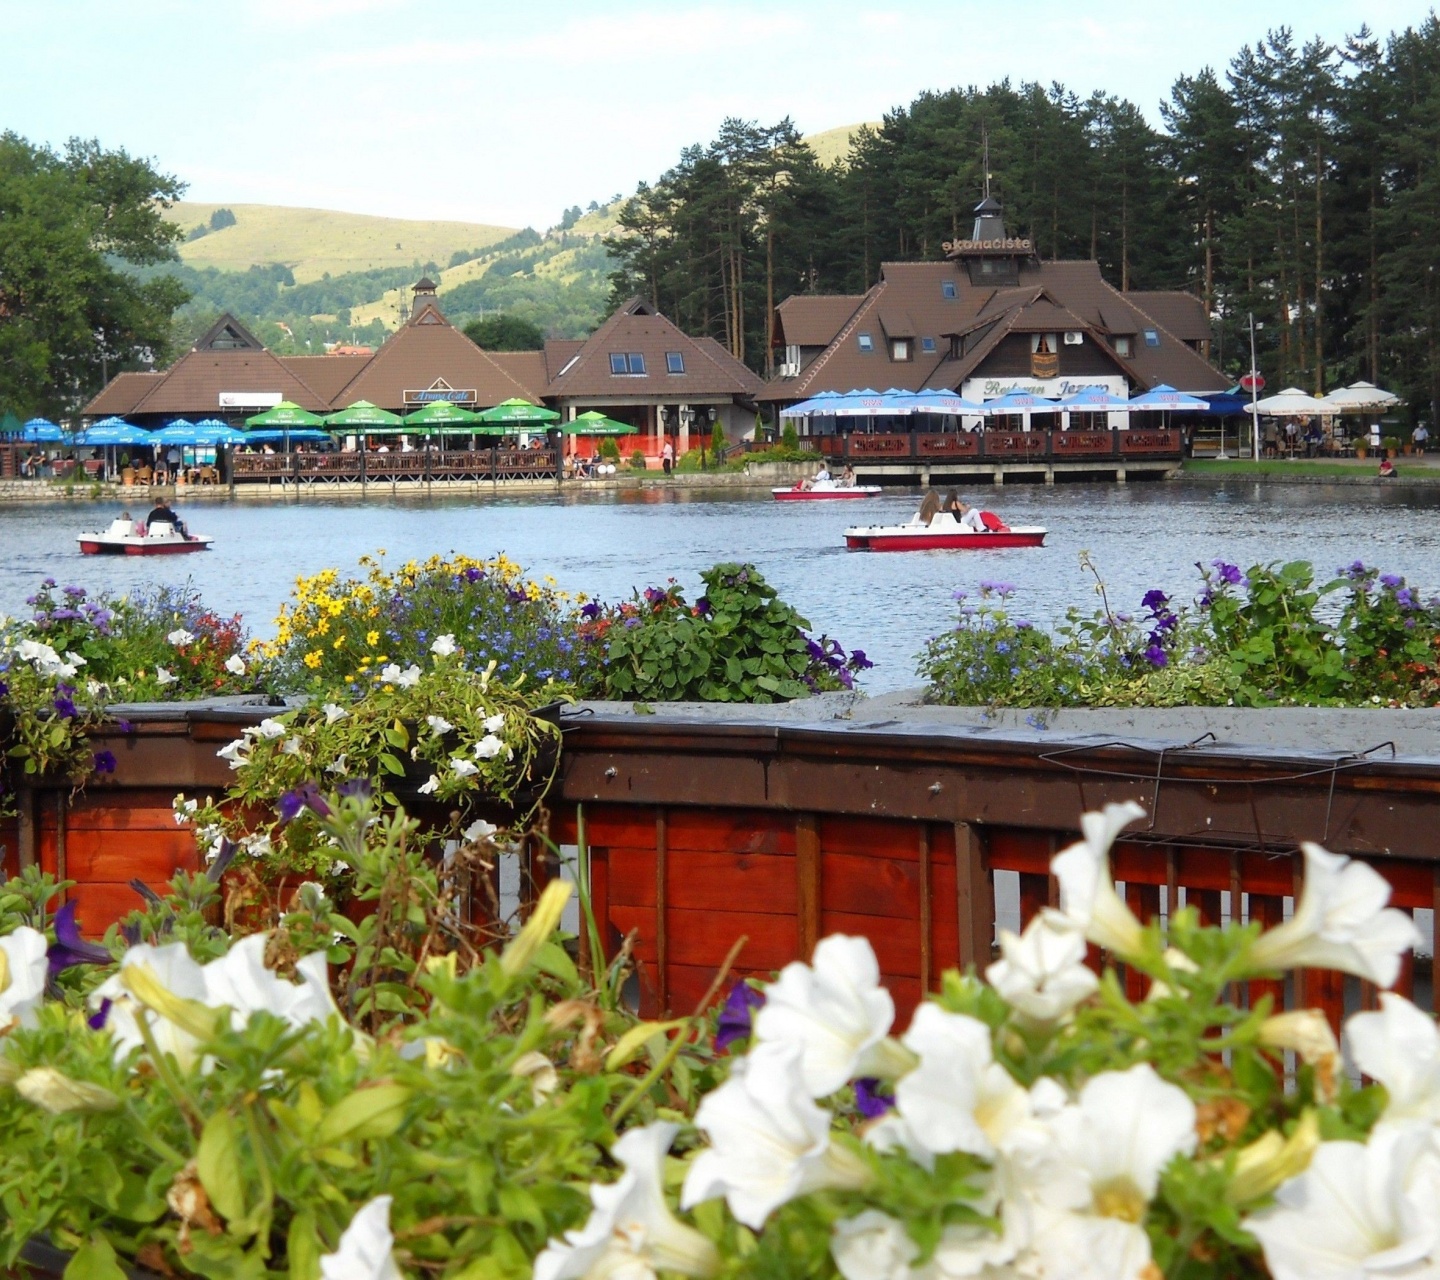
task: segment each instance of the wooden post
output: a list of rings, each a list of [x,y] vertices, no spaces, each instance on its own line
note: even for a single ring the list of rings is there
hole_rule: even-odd
[[[959,963],[962,969],[972,965],[982,969],[991,959],[995,916],[993,888],[985,850],[983,833],[973,824],[962,822],[955,825]]]
[[[62,789],[55,792],[56,817],[56,866],[55,875],[57,880],[63,882],[67,877],[67,837],[66,822],[68,803],[68,796],[66,791]],[[66,899],[66,893],[62,891],[59,902],[64,903]]]
[[[655,934],[657,971],[656,980],[656,992],[660,1016],[669,1017],[667,894],[668,826],[666,810],[662,808],[656,811],[655,890]]]
[[[16,792],[18,833],[17,851],[18,866],[21,871],[38,864],[38,835],[35,809],[36,799],[34,789],[22,785]]]
[[[931,990],[933,978],[933,923],[931,869],[931,834],[928,824],[921,824],[919,831],[918,854],[919,923],[920,931],[920,984],[922,997]]]
[[[821,852],[817,815],[803,814],[796,819],[796,839],[797,911],[799,959],[809,962],[819,938],[821,905],[820,900]]]

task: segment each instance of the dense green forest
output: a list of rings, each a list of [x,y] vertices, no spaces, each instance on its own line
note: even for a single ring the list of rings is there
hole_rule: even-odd
[[[619,264],[612,277],[611,306],[640,293],[690,331],[713,335],[759,370],[767,366],[771,305],[796,292],[860,292],[876,281],[882,261],[940,257],[942,241],[965,234],[983,183],[983,140],[988,138],[993,193],[1004,202],[1009,227],[1034,238],[1042,257],[1095,258],[1114,285],[1133,289],[1189,289],[1204,299],[1215,321],[1214,357],[1232,375],[1249,367],[1248,319],[1255,314],[1260,365],[1274,387],[1295,384],[1317,391],[1362,377],[1401,391],[1415,412],[1433,416],[1440,397],[1440,281],[1440,24],[1433,14],[1421,25],[1381,40],[1364,27],[1337,47],[1279,30],[1240,50],[1223,70],[1201,69],[1176,81],[1154,127],[1136,105],[1099,91],[1083,99],[1062,85],[1000,84],[926,93],[855,136],[845,162],[820,166],[787,119],[770,128],[730,119],[713,142],[684,149],[675,167],[639,189],[623,208],[620,230],[605,242]]]

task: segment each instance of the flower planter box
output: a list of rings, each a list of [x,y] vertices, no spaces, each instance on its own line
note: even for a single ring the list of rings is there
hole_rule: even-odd
[[[29,1241],[22,1249],[20,1257],[25,1266],[24,1275],[44,1280],[62,1280],[73,1255],[53,1245],[48,1240],[37,1239]],[[124,1267],[124,1273],[131,1280],[166,1280],[160,1273],[137,1267]]]

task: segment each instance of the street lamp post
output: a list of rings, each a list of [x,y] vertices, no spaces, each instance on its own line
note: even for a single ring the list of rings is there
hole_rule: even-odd
[[[1249,315],[1249,331],[1251,360],[1250,373],[1250,387],[1252,400],[1251,411],[1252,443],[1252,459],[1258,463],[1260,456],[1257,406],[1258,400],[1258,372],[1256,366],[1255,325],[1253,311]]]

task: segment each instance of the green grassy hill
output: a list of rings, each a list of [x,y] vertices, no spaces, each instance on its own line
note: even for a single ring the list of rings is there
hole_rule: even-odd
[[[854,124],[839,127],[806,136],[804,140],[816,155],[822,164],[829,165],[846,158],[852,137],[862,125]],[[868,122],[868,127],[875,129],[880,128],[880,122]]]
[[[197,268],[212,267],[229,272],[242,272],[255,265],[282,263],[290,269],[297,284],[320,279],[327,273],[333,276],[429,261],[447,262],[456,252],[481,249],[513,234],[515,229],[476,223],[388,218],[326,210],[243,204],[224,205],[186,201],[175,204],[164,216],[189,230],[207,226],[216,209],[227,208],[235,215],[235,224],[187,241],[179,247],[182,261]]]

